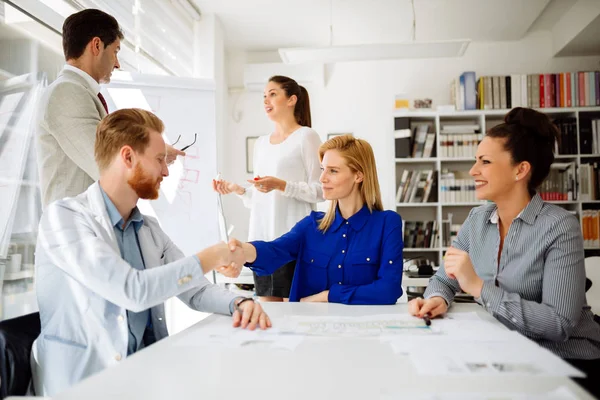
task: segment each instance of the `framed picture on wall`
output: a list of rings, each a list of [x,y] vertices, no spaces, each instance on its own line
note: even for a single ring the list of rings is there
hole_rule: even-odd
[[[328,140],[336,136],[349,135],[353,135],[353,134],[349,132],[346,132],[342,133],[329,133],[327,136],[327,140]]]
[[[255,143],[258,138],[258,136],[253,136],[249,137],[246,137],[246,165],[247,173],[253,173],[253,161],[254,147]]]

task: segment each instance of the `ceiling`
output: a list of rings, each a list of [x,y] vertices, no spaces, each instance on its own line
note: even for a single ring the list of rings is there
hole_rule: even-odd
[[[412,39],[412,9],[410,0],[229,0],[224,1],[206,0],[193,0],[203,14],[216,14],[222,22],[228,47],[252,51],[268,51],[283,47],[310,46],[325,46],[330,44],[330,21],[332,26],[331,42],[335,45],[408,41]],[[475,41],[497,41],[516,40],[523,37],[552,0],[414,0],[416,19],[416,40],[471,39]],[[558,0],[567,6],[573,0]],[[538,24],[543,29],[544,20]]]
[[[600,16],[598,16],[588,25],[564,48],[556,56],[584,56],[592,54],[600,54]]]

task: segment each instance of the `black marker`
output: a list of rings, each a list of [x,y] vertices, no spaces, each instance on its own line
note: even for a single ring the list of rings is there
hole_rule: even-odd
[[[426,326],[430,326],[431,324],[431,319],[430,319],[431,317],[429,313],[426,313],[423,317],[424,321],[426,325]]]

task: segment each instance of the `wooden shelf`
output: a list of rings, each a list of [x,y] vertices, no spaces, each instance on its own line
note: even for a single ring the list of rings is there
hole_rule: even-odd
[[[438,206],[439,203],[435,202],[436,203],[396,203],[396,207],[434,207]]]
[[[554,159],[575,159],[579,156],[577,155],[564,155],[560,154],[562,155],[555,155]]]
[[[404,248],[403,251],[406,252],[437,252],[441,249],[437,248]]]
[[[31,278],[34,276],[35,272],[34,270],[22,270],[18,272],[8,273],[10,272],[5,272],[4,277],[4,281],[10,281]]]
[[[487,204],[487,202],[457,202],[453,203],[441,203],[442,207],[473,207]]]
[[[439,160],[442,162],[468,162],[473,163],[477,160],[475,160],[475,156],[471,156],[473,157],[448,157],[440,158]]]
[[[413,110],[395,110],[392,117],[427,118],[434,118],[439,116],[440,118],[449,117],[471,117],[490,116],[501,117],[507,114],[511,110],[507,109],[475,110],[445,111],[440,111],[429,109],[417,109]],[[549,114],[570,114],[578,112],[595,111],[600,111],[599,107],[590,106],[590,107],[555,108],[538,108],[535,110]]]
[[[404,164],[423,163],[429,163],[434,162],[438,159],[434,158],[429,157],[431,158],[396,158],[395,161],[398,164]]]

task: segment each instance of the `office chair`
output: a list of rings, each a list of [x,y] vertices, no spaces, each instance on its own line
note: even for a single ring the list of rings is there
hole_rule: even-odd
[[[596,322],[600,323],[600,257],[596,256],[585,258],[586,284],[586,297],[588,305],[591,307]]]
[[[40,335],[41,327],[39,313],[35,312],[30,314],[0,322],[0,399],[14,395],[26,395],[31,379],[30,357],[33,342]]]

